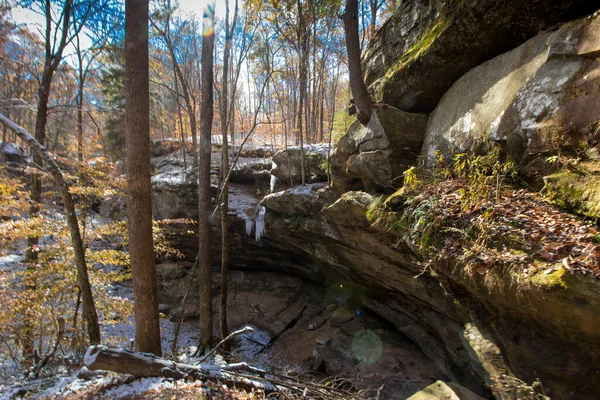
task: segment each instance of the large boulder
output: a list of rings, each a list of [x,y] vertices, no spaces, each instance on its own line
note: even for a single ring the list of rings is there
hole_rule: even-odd
[[[273,166],[271,174],[281,180],[288,182],[292,179],[293,185],[301,181],[301,148],[294,146],[277,152],[273,157]],[[307,182],[327,182],[327,165],[329,144],[323,143],[322,144],[304,145],[304,160],[305,178]]]
[[[153,210],[154,218],[159,219],[196,218],[198,214],[198,192],[197,175],[188,170],[178,170],[180,171],[167,172],[156,175],[151,178],[152,190]]]
[[[600,62],[596,57],[600,49],[600,17],[594,15],[565,25],[558,31],[540,34],[513,50],[497,57],[471,70],[457,81],[446,93],[429,119],[425,140],[421,154],[427,166],[435,165],[437,158],[436,151],[449,160],[454,154],[467,152],[476,155],[485,155],[499,149],[498,155],[509,157],[521,166],[522,177],[535,187],[541,188],[543,176],[552,172],[557,163],[550,157],[560,155],[581,156],[598,142],[596,125],[600,120]]]
[[[298,186],[282,191],[270,194],[264,197],[261,203],[269,209],[277,212],[282,215],[289,216],[303,216],[312,215],[318,212],[323,207],[323,201],[320,197],[319,189],[324,189],[328,185],[321,183],[316,183],[303,186]]]
[[[519,45],[542,30],[552,27],[558,23],[592,13],[599,7],[594,1],[578,0],[569,1],[551,0],[516,1],[496,0],[467,1],[459,0],[409,0],[403,2],[398,11],[378,32],[368,46],[363,59],[363,69],[367,86],[376,99],[406,111],[417,112],[429,112],[433,110],[445,92],[455,81],[472,68]]]
[[[342,191],[350,188],[357,189],[378,190],[382,188],[392,188],[401,185],[403,172],[415,163],[423,142],[427,121],[427,115],[406,113],[392,107],[376,108],[367,126],[355,121],[346,134],[340,138],[331,160],[334,186]]]

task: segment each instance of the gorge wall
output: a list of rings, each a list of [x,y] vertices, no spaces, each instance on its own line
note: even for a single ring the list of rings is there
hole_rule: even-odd
[[[267,271],[295,276],[318,287],[336,287],[336,297],[353,312],[365,312],[387,323],[415,346],[432,366],[430,379],[457,383],[485,398],[514,399],[592,399],[600,392],[600,238],[597,227],[599,190],[600,16],[592,14],[599,5],[584,1],[503,2],[489,1],[406,1],[368,45],[363,62],[366,80],[374,97],[388,105],[377,109],[367,127],[355,122],[339,141],[332,157],[333,187],[321,182],[269,194],[260,202],[266,209],[266,234],[258,242],[246,235],[245,222],[258,199],[240,195],[230,215],[230,261],[233,269]],[[435,180],[439,161],[450,162],[456,153],[514,163],[527,190],[495,189],[494,200],[464,210],[458,192],[469,190],[465,185]],[[362,359],[348,350],[350,343],[313,341],[315,359],[333,350],[353,368],[337,370],[333,362],[317,364],[321,372],[380,376],[371,383],[402,381],[400,362],[390,369],[390,358]],[[190,259],[197,250],[196,239],[183,224],[172,228],[172,239]],[[405,171],[414,166],[421,175],[433,174],[434,182],[417,192],[402,186]],[[155,196],[176,194],[186,180],[155,180]],[[406,398],[408,393],[390,390],[381,398]],[[171,215],[194,216],[194,209],[186,211],[170,208]],[[194,204],[194,201],[157,200],[156,204]],[[546,196],[564,209],[549,205],[537,191],[542,188]],[[378,366],[389,371],[385,378],[375,372]],[[332,320],[331,312],[321,317]],[[220,248],[216,234],[214,248]],[[568,214],[564,207],[580,216]]]

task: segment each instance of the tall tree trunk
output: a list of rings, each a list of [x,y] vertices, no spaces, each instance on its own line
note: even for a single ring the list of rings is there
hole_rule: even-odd
[[[84,160],[83,141],[83,102],[84,92],[85,76],[83,68],[83,58],[78,34],[75,39],[76,49],[76,53],[78,61],[78,81],[77,104],[77,150],[78,160],[81,164]]]
[[[210,189],[210,183],[211,135],[213,118],[213,64],[214,42],[214,11],[209,4],[205,10],[203,33],[202,54],[202,96],[200,126],[200,148],[201,154],[199,168],[199,219],[198,223],[199,239],[199,252],[198,256],[199,264],[200,304],[200,347],[211,347],[213,340],[213,324],[211,278],[211,259],[210,255],[211,237],[210,210],[211,206]]]
[[[184,169],[187,169],[186,150],[185,132],[184,130],[182,118],[182,113],[180,101],[179,102],[180,96],[177,76],[175,73],[174,78],[175,91],[177,98],[178,121],[179,125],[181,141],[183,162],[184,164]]]
[[[378,9],[378,4],[379,0],[369,0],[370,14],[371,14],[370,27],[369,27],[371,31],[370,34],[373,34],[375,30],[376,26],[376,21]]]
[[[83,109],[82,111],[83,105],[83,85],[80,85],[79,89],[77,109],[77,148],[78,160],[81,164],[84,160],[83,139]]]
[[[128,201],[128,215],[129,249],[134,295],[134,307],[136,327],[136,347],[138,351],[161,355],[161,346],[155,262],[152,233],[152,209],[151,205],[150,158],[149,66],[148,53],[148,0],[126,0],[126,129]]]
[[[303,124],[304,104],[307,87],[306,76],[307,78],[307,66],[308,46],[306,28],[306,23],[303,12],[301,1],[297,0],[297,5],[299,18],[298,27],[298,42],[300,49],[300,71],[299,76],[300,86],[298,112],[298,125],[300,148],[301,158],[300,156],[301,179],[302,185],[305,185],[305,170],[304,163],[305,159],[303,137]]]
[[[364,82],[361,67],[360,42],[358,32],[358,0],[347,0],[345,11],[343,15],[344,28],[346,39],[346,45],[348,56],[349,80],[350,87],[356,108],[357,112],[357,118],[364,126],[369,122],[373,109],[372,103]]]
[[[0,122],[17,134],[25,143],[27,143],[37,157],[45,161],[58,186],[62,199],[75,257],[75,262],[77,270],[77,284],[80,290],[83,309],[83,315],[88,327],[88,333],[91,344],[99,344],[101,340],[97,314],[89,281],[84,247],[73,200],[71,194],[58,165],[46,149],[33,137],[21,127],[17,125],[0,113]]]
[[[221,168],[223,179],[229,168],[228,124],[229,116],[229,60],[231,51],[232,37],[234,31],[237,23],[238,5],[238,1],[236,0],[233,22],[231,28],[229,25],[229,2],[226,2],[225,29],[226,38],[223,65],[222,101],[220,109],[221,113],[222,141],[223,139],[222,152],[222,164]],[[222,202],[220,210],[222,247],[221,252],[221,279],[220,284],[221,288],[220,299],[220,329],[222,338],[227,337],[228,333],[227,311],[229,258],[228,249],[228,209],[229,201],[228,194],[229,182],[224,180],[222,190]],[[228,342],[226,345],[228,350],[229,345]]]
[[[63,11],[62,32],[56,51],[52,54],[52,13],[50,0],[45,0],[45,16],[46,20],[45,33],[45,59],[41,82],[38,88],[38,101],[34,135],[36,140],[44,147],[45,141],[48,109],[48,105],[53,75],[62,61],[62,53],[66,44],[70,19],[72,10],[72,0],[66,0]],[[33,174],[31,184],[31,204],[29,212],[31,218],[38,216],[40,210],[42,186],[41,175]],[[27,361],[33,352],[32,316],[29,309],[24,317],[24,328],[23,353]],[[38,259],[37,254],[38,236],[29,236],[27,246],[25,260],[29,265],[34,265]],[[41,168],[43,167],[43,159],[40,154],[34,152],[33,159],[34,164]],[[35,284],[26,286],[26,290],[35,290]]]

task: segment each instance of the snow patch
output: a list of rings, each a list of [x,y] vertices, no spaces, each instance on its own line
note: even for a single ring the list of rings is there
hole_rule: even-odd
[[[158,378],[142,378],[129,384],[123,385],[110,390],[103,395],[106,398],[113,398],[111,399],[122,398],[132,396],[141,395],[147,392],[162,389],[174,389],[176,384],[171,380],[163,378]]]
[[[489,129],[490,135],[490,139],[498,141],[504,139],[499,137],[498,136],[498,132],[499,126],[503,116],[504,116],[505,111],[503,110],[499,115],[490,125]]]

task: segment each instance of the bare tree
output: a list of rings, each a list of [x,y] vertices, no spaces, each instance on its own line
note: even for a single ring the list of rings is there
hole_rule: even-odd
[[[199,218],[198,222],[199,250],[198,259],[199,267],[200,301],[200,345],[205,348],[210,347],[213,341],[212,293],[211,286],[211,259],[210,255],[211,235],[210,211],[211,207],[210,186],[211,137],[213,117],[213,63],[214,41],[214,6],[209,3],[204,13],[203,19],[202,66],[202,97],[200,125],[200,157],[198,177],[199,181]]]
[[[134,295],[134,307],[136,326],[136,347],[138,351],[161,355],[161,350],[156,275],[152,231],[151,187],[150,176],[150,114],[149,91],[148,36],[148,0],[126,0],[126,129],[128,200],[128,215],[129,249]]]
[[[74,204],[71,194],[60,169],[51,155],[38,141],[22,128],[0,113],[0,122],[20,137],[24,143],[27,143],[37,156],[45,161],[58,186],[62,198],[73,247],[77,271],[77,282],[82,298],[83,314],[88,327],[88,333],[91,344],[100,344],[100,332],[97,314],[89,281],[84,248]]]
[[[197,126],[195,100],[192,90],[191,79],[185,76],[177,56],[174,42],[171,33],[171,28],[172,16],[174,9],[171,5],[170,0],[167,0],[163,10],[164,14],[160,16],[164,19],[164,27],[160,27],[153,18],[151,22],[153,26],[159,33],[166,45],[171,59],[176,77],[180,83],[187,113],[190,124],[190,128],[192,136],[193,158],[193,165],[197,166],[199,161],[198,159],[197,140]],[[180,28],[184,28],[183,24]]]
[[[80,24],[71,32],[71,20],[73,16],[73,0],[65,0],[59,15],[58,22],[53,20],[52,4],[50,0],[45,0],[41,9],[45,17],[44,44],[44,66],[38,88],[38,98],[34,137],[37,142],[43,147],[46,143],[46,132],[48,117],[50,92],[54,75],[61,63],[65,47],[79,31],[92,10],[89,6],[80,18]],[[34,217],[39,214],[41,201],[42,183],[41,175],[33,173],[31,185],[31,197],[30,216]],[[30,236],[28,242],[25,259],[29,263],[33,264],[37,262],[37,254],[38,236]],[[94,343],[100,343],[100,334],[96,319],[96,325],[88,325],[90,340]],[[23,351],[27,358],[33,351],[33,343],[27,338],[23,343]],[[33,163],[38,166],[43,168],[44,158],[40,152],[34,152]],[[87,300],[88,304],[83,304],[85,314],[92,320],[91,309],[94,303],[90,304],[91,297],[87,296],[83,300]],[[26,326],[30,325],[30,315],[24,316]],[[27,289],[35,289],[30,285]],[[24,330],[28,337],[28,329]],[[80,291],[85,290],[80,287]]]
[[[223,76],[220,115],[223,141],[222,150],[222,164],[221,169],[223,175],[229,170],[229,148],[228,144],[229,110],[231,108],[229,104],[229,65],[232,42],[232,37],[237,24],[238,10],[238,0],[236,0],[234,14],[232,23],[230,28],[229,21],[229,2],[226,2],[225,31],[225,48],[223,62]],[[229,267],[228,262],[228,208],[229,200],[228,195],[229,183],[224,181],[221,189],[223,194],[221,209],[221,236],[222,240],[221,263],[221,278],[220,309],[220,323],[221,337],[225,338],[228,334],[227,311],[227,305],[228,291],[227,293]],[[235,100],[232,95],[231,100]]]
[[[358,0],[347,0],[345,10],[343,16],[344,28],[346,39],[346,45],[348,57],[349,79],[350,88],[353,96],[357,112],[357,119],[365,126],[370,120],[373,109],[373,105],[365,85],[361,69],[360,50],[360,41],[358,31]]]
[[[303,137],[303,124],[304,104],[307,90],[308,52],[308,35],[305,16],[304,17],[302,2],[297,0],[298,22],[297,39],[299,47],[300,61],[299,75],[300,87],[298,113],[298,126],[301,158],[300,156],[301,180],[302,185],[305,185],[305,172],[304,161],[305,161]]]

